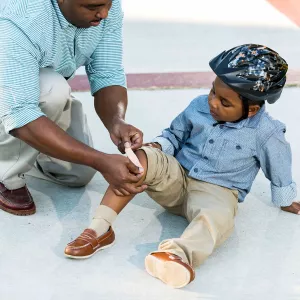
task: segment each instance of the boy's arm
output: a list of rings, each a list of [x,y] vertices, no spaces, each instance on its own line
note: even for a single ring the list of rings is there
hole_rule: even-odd
[[[161,135],[152,140],[152,143],[156,143],[160,145],[160,149],[164,152],[173,156],[177,154],[180,150],[186,141],[189,137],[192,129],[192,123],[190,119],[190,114],[195,108],[195,99],[188,107],[173,120],[169,128],[163,130]]]
[[[291,169],[292,165],[292,158],[290,145],[285,139],[284,132],[285,132],[284,128],[280,128],[277,132],[270,137],[260,148],[259,157],[261,167],[266,177],[270,180],[271,184],[272,200],[275,205],[282,208],[283,210],[298,214],[300,210],[300,204],[293,202],[297,195],[297,190],[296,183],[292,179],[292,173]]]

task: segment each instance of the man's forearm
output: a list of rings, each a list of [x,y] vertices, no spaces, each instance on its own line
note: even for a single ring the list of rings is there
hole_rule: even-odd
[[[120,120],[125,120],[125,116],[127,107],[127,91],[124,87],[118,86],[112,86],[101,89],[94,96],[94,103],[95,109],[98,115],[109,132],[112,130],[114,123]]]
[[[10,133],[17,138],[22,140],[39,151],[49,156],[70,162],[89,166],[95,168],[95,165],[101,164],[101,160],[105,160],[105,154],[98,151],[76,140],[67,134],[52,121],[45,117],[42,117],[20,128],[12,130]]]

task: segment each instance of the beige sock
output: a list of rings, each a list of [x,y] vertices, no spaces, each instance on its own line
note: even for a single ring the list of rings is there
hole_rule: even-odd
[[[104,234],[108,231],[109,228],[115,220],[117,216],[117,213],[112,209],[107,206],[103,205],[100,205],[97,209],[92,221],[89,227],[88,228],[92,229],[96,232],[98,237]]]

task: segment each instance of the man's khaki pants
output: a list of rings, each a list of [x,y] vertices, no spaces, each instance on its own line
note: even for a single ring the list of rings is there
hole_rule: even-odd
[[[37,166],[41,173],[41,178],[48,179],[54,182],[70,186],[84,186],[91,180],[96,171],[91,168],[58,160],[40,153],[22,141],[6,133],[3,125],[0,119],[0,180],[8,189],[13,190],[23,187],[25,184],[24,174],[30,170],[36,161]],[[88,145],[92,146],[92,141],[83,110],[81,102],[72,97],[70,93],[70,87],[65,79],[59,74],[50,69],[40,69],[40,101],[39,106],[46,116],[74,138]]]
[[[189,263],[194,267],[198,266],[212,253],[214,249],[226,240],[232,232],[234,227],[234,218],[237,212],[238,192],[216,185],[193,179],[187,176],[186,172],[174,157],[166,154],[156,148],[144,147],[141,149],[146,153],[148,161],[148,170],[145,182],[148,185],[147,194],[159,204],[172,213],[183,216],[189,221],[189,225],[180,238],[175,238],[162,241],[159,246],[158,252],[169,252],[180,256],[184,261]]]

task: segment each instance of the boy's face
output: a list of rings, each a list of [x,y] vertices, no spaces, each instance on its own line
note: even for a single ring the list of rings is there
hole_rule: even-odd
[[[210,112],[213,117],[216,121],[234,122],[242,118],[243,114],[243,106],[242,101],[237,93],[234,91],[218,77],[216,77],[209,95],[208,100],[209,100]]]

